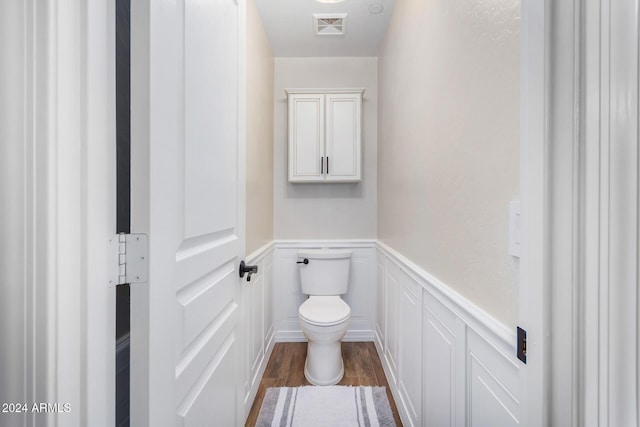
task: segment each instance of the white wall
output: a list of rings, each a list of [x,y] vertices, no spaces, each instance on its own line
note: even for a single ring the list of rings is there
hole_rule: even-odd
[[[376,181],[377,137],[377,59],[366,57],[348,58],[275,58],[274,160],[274,234],[276,239],[337,239],[372,238],[376,237],[376,199],[377,185]],[[363,140],[362,182],[346,184],[289,184],[287,178],[287,101],[284,88],[341,88],[346,87],[366,87],[363,102],[362,132]]]
[[[246,63],[247,89],[247,101],[246,122],[247,126],[246,141],[246,253],[250,254],[273,239],[273,108],[274,60],[270,45],[255,4],[255,0],[248,0],[247,5]]]
[[[481,2],[466,0],[407,0],[397,3],[379,55],[379,85],[378,238],[506,324],[515,325],[517,309],[517,261],[508,255],[508,203],[519,195],[519,66],[520,2],[516,0]]]

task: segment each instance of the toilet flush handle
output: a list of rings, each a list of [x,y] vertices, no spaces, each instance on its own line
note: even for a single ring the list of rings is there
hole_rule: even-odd
[[[309,264],[309,260],[306,258],[304,258],[303,261],[298,261],[295,263],[300,264]]]

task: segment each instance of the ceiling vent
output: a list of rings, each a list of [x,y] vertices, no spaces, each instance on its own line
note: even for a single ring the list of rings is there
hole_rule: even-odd
[[[314,22],[314,30],[316,35],[344,35],[346,30],[346,23],[347,14],[313,14]]]

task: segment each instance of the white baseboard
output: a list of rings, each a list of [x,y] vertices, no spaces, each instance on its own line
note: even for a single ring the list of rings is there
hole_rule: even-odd
[[[369,330],[349,330],[341,341],[346,342],[370,342],[374,341],[375,335],[373,331]],[[292,330],[287,331],[278,331],[275,338],[276,342],[306,342],[307,340],[302,331]]]

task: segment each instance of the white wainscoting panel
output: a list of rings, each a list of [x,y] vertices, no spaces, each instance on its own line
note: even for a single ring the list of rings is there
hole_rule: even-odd
[[[274,320],[276,327],[276,340],[289,342],[306,340],[301,330],[298,318],[298,309],[307,297],[301,291],[298,267],[298,251],[302,249],[337,248],[352,250],[349,284],[348,293],[342,297],[351,306],[351,320],[344,341],[373,341],[374,337],[376,293],[376,253],[374,240],[344,241],[332,240],[326,241],[276,241],[275,247],[273,280],[274,286]]]
[[[397,377],[398,332],[398,319],[399,311],[397,302],[398,300],[398,294],[400,290],[398,282],[399,269],[393,264],[387,261],[385,265],[384,293],[385,305],[385,327],[384,360],[387,364],[389,368],[388,374],[390,374],[389,380],[395,384]]]
[[[519,362],[515,357],[515,333],[503,325],[383,243],[377,241],[376,290],[383,298],[384,304],[376,306],[375,342],[404,426],[514,426],[520,424],[519,385]]]
[[[469,418],[472,426],[501,426],[510,427],[519,425],[519,402],[516,396],[519,390],[518,377],[518,366],[512,358],[505,355],[475,331],[469,330],[467,334],[467,365],[469,379],[468,386],[468,401]]]
[[[245,261],[249,265],[258,265],[258,273],[253,275],[250,282],[243,281],[243,293],[245,313],[244,318],[245,349],[244,396],[244,413],[246,418],[250,410],[261,379],[274,346],[273,307],[273,263],[274,243],[269,243],[248,256]]]
[[[420,426],[422,417],[422,350],[423,344],[421,327],[422,321],[422,287],[403,272],[400,272],[400,281],[398,306],[399,310],[398,357],[398,387],[403,406],[406,410],[412,426]]]
[[[423,417],[433,425],[444,426],[465,426],[465,420],[465,325],[457,316],[424,289],[423,294],[423,386],[424,398]]]
[[[386,310],[385,309],[386,300],[385,293],[385,258],[379,250],[376,250],[377,270],[376,281],[377,285],[376,292],[376,311],[375,322],[376,326],[375,330],[376,338],[376,343],[380,349],[384,352],[385,332],[386,328],[385,317]]]

